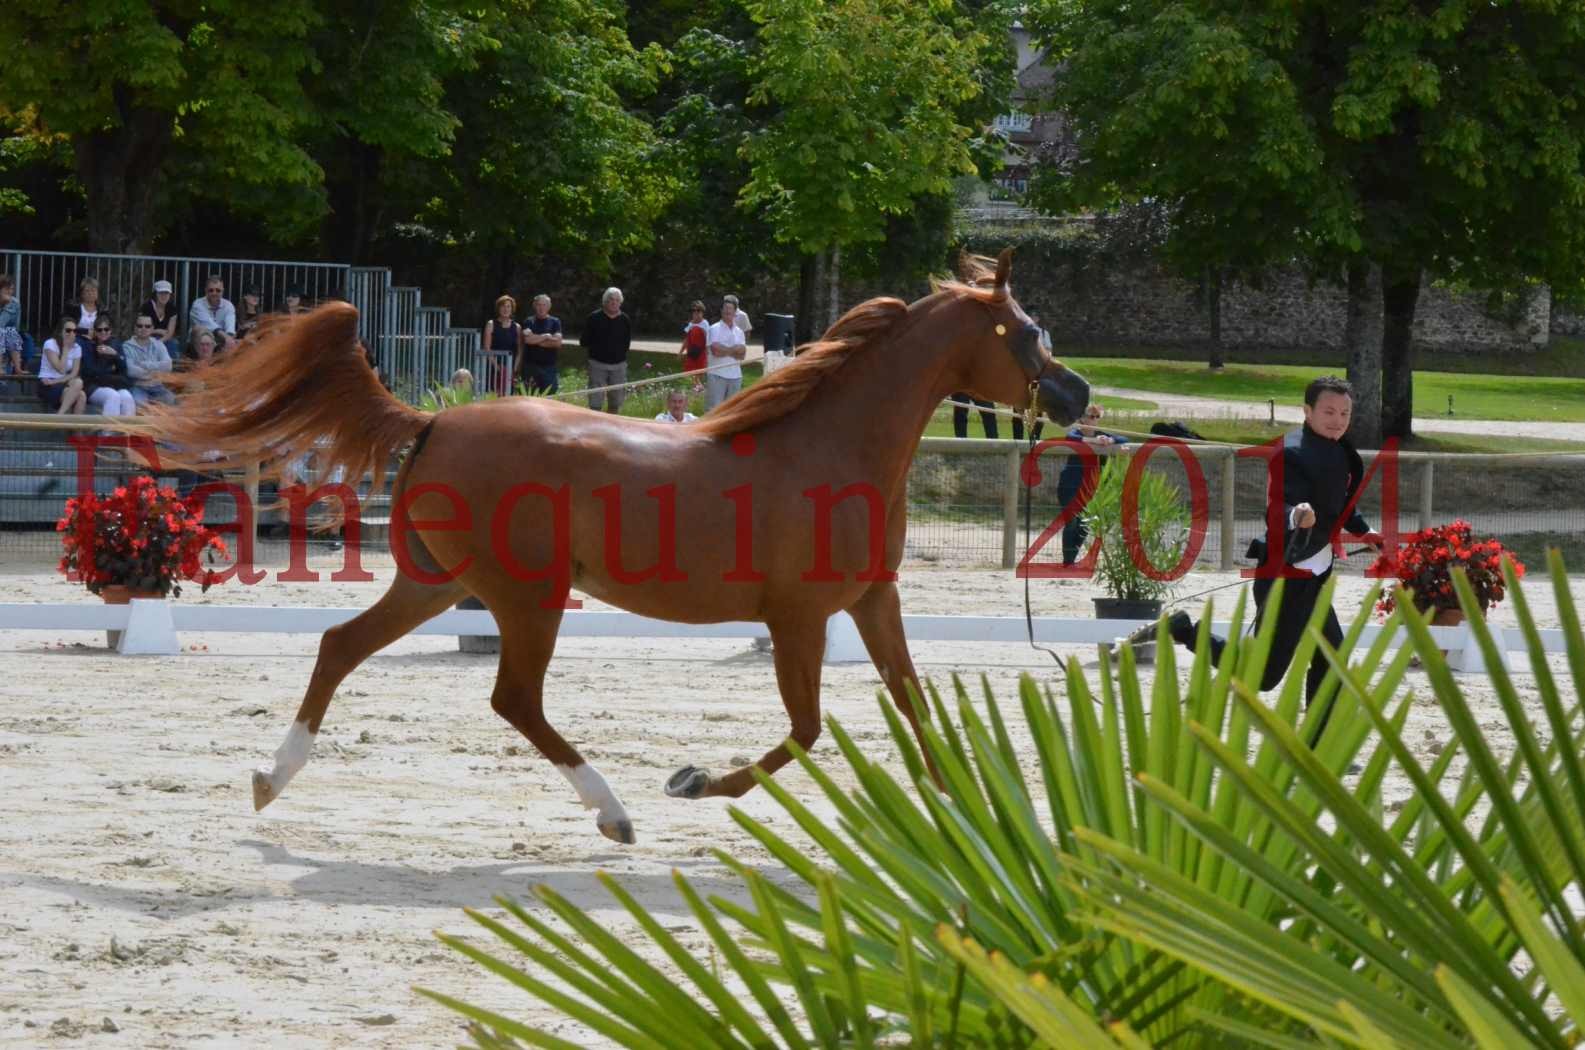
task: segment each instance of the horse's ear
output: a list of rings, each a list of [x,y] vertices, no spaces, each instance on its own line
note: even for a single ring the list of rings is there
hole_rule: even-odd
[[[1011,246],[1003,249],[998,258],[994,284],[998,290],[1006,288],[1010,275],[1013,251]]]

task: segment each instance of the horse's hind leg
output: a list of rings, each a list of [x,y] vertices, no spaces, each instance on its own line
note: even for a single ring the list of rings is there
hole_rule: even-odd
[[[820,683],[826,636],[826,619],[821,618],[769,624],[778,685],[790,722],[790,738],[806,751],[812,748],[820,733]],[[706,770],[692,766],[683,767],[668,780],[664,791],[673,797],[696,798],[712,796],[740,797],[755,786],[754,768],[771,776],[792,758],[784,742],[764,754],[756,764],[739,768],[715,778]]]
[[[630,845],[637,840],[626,810],[601,773],[572,747],[545,718],[543,706],[545,674],[554,649],[562,611],[541,609],[536,602],[524,608],[532,610],[519,614],[511,610],[496,613],[502,639],[501,661],[492,700],[492,709],[521,732],[573,787],[585,809],[596,809],[596,824],[602,834],[616,842]]]
[[[458,583],[435,585],[421,583],[399,572],[393,584],[377,603],[348,622],[332,628],[323,634],[311,679],[293,725],[274,757],[273,769],[260,768],[253,773],[252,782],[255,810],[260,810],[280,795],[290,780],[305,766],[332,695],[343,679],[366,658],[454,604],[467,591]]]

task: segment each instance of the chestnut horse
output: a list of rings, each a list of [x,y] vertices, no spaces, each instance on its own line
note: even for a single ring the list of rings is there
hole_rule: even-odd
[[[500,627],[501,655],[491,703],[570,783],[604,835],[623,843],[635,841],[628,814],[605,780],[545,719],[544,683],[569,587],[640,615],[681,622],[763,621],[773,641],[774,669],[794,741],[808,750],[820,735],[820,681],[828,617],[843,609],[851,615],[885,685],[918,735],[920,717],[907,692],[919,686],[905,641],[895,574],[905,547],[907,475],[919,438],[937,406],[953,391],[1022,408],[1031,400],[1064,427],[1079,417],[1088,403],[1088,384],[1041,349],[1039,331],[1009,293],[1010,250],[996,260],[965,260],[973,271],[912,304],[882,297],[855,308],[790,363],[692,425],[668,426],[539,398],[506,398],[428,414],[403,404],[380,386],[357,346],[355,308],[335,302],[298,317],[272,319],[236,351],[206,370],[202,385],[153,420],[157,439],[179,448],[216,450],[222,466],[263,458],[276,466],[314,448],[325,471],[342,466],[355,479],[407,448],[393,488],[392,548],[402,571],[376,605],[324,634],[305,697],[273,764],[252,777],[256,809],[274,801],[307,760],[335,688],[365,659],[470,594],[483,601]],[[716,776],[689,765],[670,778],[664,790],[674,797],[740,796],[756,784],[750,766]],[[789,761],[789,750],[778,744],[755,763],[769,775]]]

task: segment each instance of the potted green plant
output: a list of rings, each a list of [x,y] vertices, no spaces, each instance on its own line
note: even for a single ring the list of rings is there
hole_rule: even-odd
[[[1179,487],[1157,471],[1142,470],[1137,478],[1137,508],[1132,508],[1138,548],[1131,550],[1129,530],[1125,529],[1124,500],[1130,457],[1120,455],[1107,457],[1081,516],[1090,536],[1099,547],[1094,563],[1094,577],[1105,594],[1094,598],[1097,619],[1129,619],[1152,620],[1160,616],[1164,600],[1176,590],[1176,581],[1164,578],[1181,559],[1188,542],[1190,511]],[[1154,568],[1154,575],[1145,572],[1146,563]]]

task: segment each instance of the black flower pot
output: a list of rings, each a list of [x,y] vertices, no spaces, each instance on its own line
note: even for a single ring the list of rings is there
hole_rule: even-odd
[[[1097,619],[1123,619],[1156,620],[1161,616],[1163,604],[1160,600],[1125,599],[1106,597],[1093,597]],[[1153,664],[1155,650],[1153,645],[1135,645],[1135,664]],[[1110,643],[1102,643],[1103,648],[1110,651]]]

